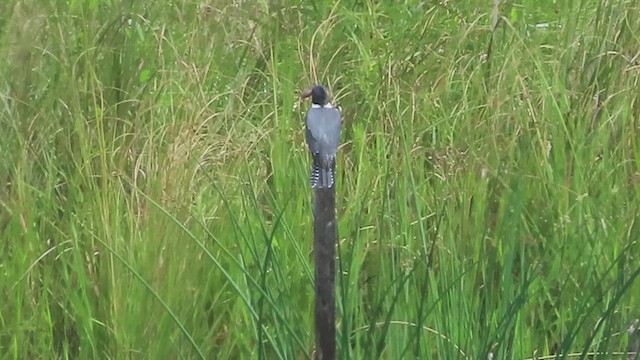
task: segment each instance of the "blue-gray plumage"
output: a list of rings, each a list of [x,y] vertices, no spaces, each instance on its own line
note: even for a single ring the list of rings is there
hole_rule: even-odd
[[[306,138],[309,149],[313,157],[313,165],[310,178],[310,183],[312,188],[330,188],[334,185],[335,179],[335,167],[336,157],[341,135],[341,114],[339,110],[331,105],[328,92],[324,87],[318,85],[313,87],[310,91],[303,95],[303,97],[311,96],[312,104],[306,115]]]

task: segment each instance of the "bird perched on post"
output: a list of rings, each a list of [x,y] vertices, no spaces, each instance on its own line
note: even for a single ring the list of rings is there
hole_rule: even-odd
[[[341,135],[341,113],[339,109],[332,106],[330,102],[330,96],[326,88],[317,84],[309,90],[301,94],[301,98],[311,97],[311,106],[307,112],[306,117],[306,140],[313,158],[313,166],[311,171],[310,182],[312,188],[332,188],[335,182],[335,169],[336,157]]]

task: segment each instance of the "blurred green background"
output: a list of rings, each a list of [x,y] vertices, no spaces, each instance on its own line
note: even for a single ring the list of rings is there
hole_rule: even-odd
[[[311,190],[308,185],[309,159],[304,139],[304,114],[309,103],[299,102],[296,93],[314,83],[326,84],[344,110],[343,144],[338,159],[338,348],[341,359],[530,359],[561,354],[564,358],[619,359],[631,340],[625,330],[640,313],[639,223],[640,0],[497,1],[248,0],[182,1],[72,0],[3,0],[0,7],[0,358],[7,359],[312,359],[314,348]]]

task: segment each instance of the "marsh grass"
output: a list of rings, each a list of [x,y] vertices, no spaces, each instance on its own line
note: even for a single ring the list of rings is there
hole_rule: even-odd
[[[626,328],[639,315],[638,187],[640,183],[638,133],[640,5],[635,1],[529,1],[465,5],[461,3],[318,1],[312,5],[244,1],[131,3],[127,2],[6,0],[0,6],[0,346],[1,358],[104,358],[309,359],[313,357],[312,218],[303,122],[306,105],[296,101],[296,92],[316,81],[329,85],[345,113],[338,182],[338,346],[341,359],[447,359],[620,358],[627,348]]]

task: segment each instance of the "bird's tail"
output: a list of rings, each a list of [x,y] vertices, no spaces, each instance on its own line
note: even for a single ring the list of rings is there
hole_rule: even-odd
[[[335,157],[331,156],[328,156],[324,158],[317,156],[314,160],[314,164],[311,173],[310,180],[310,184],[312,188],[329,188],[333,187],[335,180]]]

